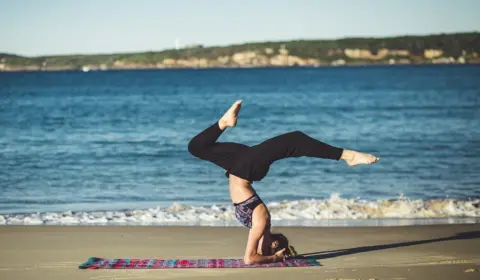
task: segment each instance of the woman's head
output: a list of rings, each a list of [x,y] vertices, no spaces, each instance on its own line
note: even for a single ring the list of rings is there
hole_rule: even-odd
[[[277,252],[282,249],[286,248],[287,250],[285,251],[288,251],[289,246],[289,242],[288,238],[284,235],[280,233],[271,233],[271,244],[272,254],[276,253]]]
[[[294,256],[298,255],[294,247],[289,244],[289,242],[288,238],[284,235],[280,233],[272,233],[271,236],[271,241],[272,239],[271,246],[271,254],[275,254],[277,252],[285,248],[286,249],[284,253],[285,255],[290,256]]]

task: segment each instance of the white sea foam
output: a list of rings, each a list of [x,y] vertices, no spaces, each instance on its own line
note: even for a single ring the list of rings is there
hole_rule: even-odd
[[[462,201],[450,199],[436,200],[411,200],[404,197],[394,200],[383,200],[371,201],[343,198],[336,194],[332,194],[330,198],[325,200],[309,200],[273,202],[267,204],[272,218],[272,224],[288,226],[343,225],[381,225],[410,224],[423,223],[434,220],[440,223],[470,222],[480,222],[480,199],[475,199]],[[159,207],[147,209],[119,211],[74,212],[70,211],[59,213],[50,212],[42,213],[16,214],[6,214],[0,215],[0,225],[189,225],[212,226],[242,226],[236,221],[233,205],[192,206],[175,203],[169,207]],[[409,223],[404,221],[410,219]]]

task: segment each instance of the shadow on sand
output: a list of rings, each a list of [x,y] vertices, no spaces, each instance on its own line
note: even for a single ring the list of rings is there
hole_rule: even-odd
[[[348,255],[379,250],[389,249],[394,248],[411,246],[430,243],[436,242],[456,240],[469,239],[473,239],[480,238],[480,231],[473,231],[469,232],[465,232],[459,233],[453,236],[433,239],[414,241],[396,243],[380,245],[376,245],[366,246],[344,249],[335,250],[319,252],[308,253],[300,254],[296,257],[300,258],[315,259],[317,260],[322,259],[332,258],[340,256]]]

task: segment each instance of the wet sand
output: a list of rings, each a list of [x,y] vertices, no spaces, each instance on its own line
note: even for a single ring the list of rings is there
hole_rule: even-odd
[[[374,227],[274,228],[274,230],[286,234],[299,253],[316,259],[321,263],[321,267],[292,268],[167,269],[145,270],[82,270],[77,267],[90,257],[123,258],[242,258],[248,234],[247,228],[195,227],[152,227],[50,226],[0,226],[0,280],[43,279],[90,279],[94,280],[113,279],[227,279],[231,280],[242,279],[386,279],[394,280],[407,279],[427,280],[432,279],[480,279],[480,223],[470,225],[446,225],[383,227]]]

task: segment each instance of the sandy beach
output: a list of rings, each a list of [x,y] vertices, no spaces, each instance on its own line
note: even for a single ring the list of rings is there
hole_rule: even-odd
[[[91,256],[110,258],[241,258],[243,253],[248,231],[244,228],[198,227],[133,227],[121,226],[117,227],[59,226],[0,226],[0,279],[93,279],[190,279],[194,278],[239,279],[399,279],[480,279],[480,224],[469,225],[435,225],[431,226],[323,228],[275,228],[274,230],[286,234],[299,253],[315,258],[321,263],[321,267],[297,268],[165,269],[149,270],[82,270],[77,267]]]

